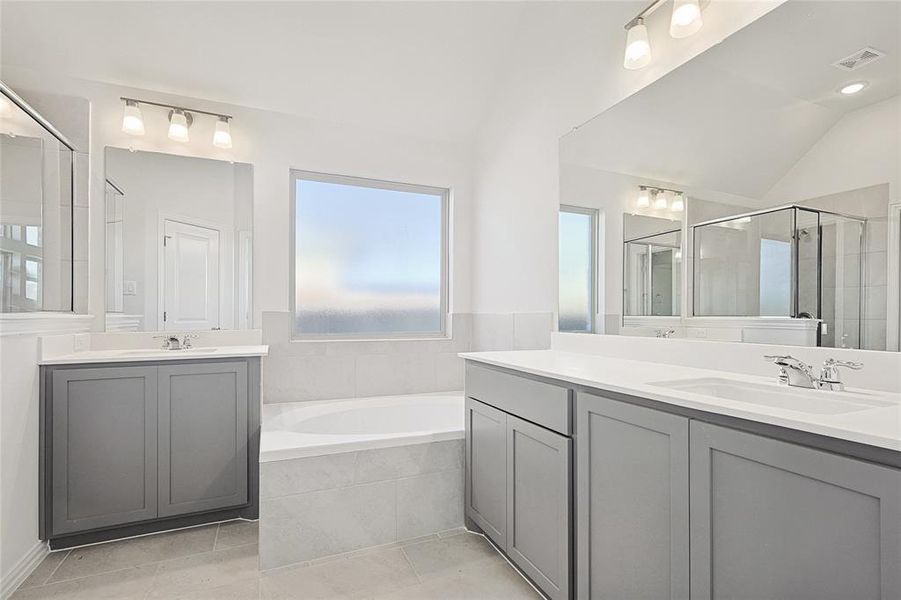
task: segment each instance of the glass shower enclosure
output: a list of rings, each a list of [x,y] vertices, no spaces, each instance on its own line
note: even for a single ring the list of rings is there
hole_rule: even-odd
[[[818,346],[859,348],[861,343],[864,242],[866,219],[798,205],[790,205],[697,223],[691,226],[693,295],[692,303],[694,317],[781,317],[819,320]]]

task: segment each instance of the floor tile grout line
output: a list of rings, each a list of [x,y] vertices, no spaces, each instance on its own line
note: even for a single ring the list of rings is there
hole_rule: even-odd
[[[73,550],[69,549],[65,551],[65,555],[57,564],[43,581],[39,585],[34,587],[39,587],[47,584],[60,567],[69,557],[72,551]]]
[[[92,574],[69,578],[54,582],[49,582],[37,587],[41,587],[65,583],[69,583],[86,579],[92,577],[131,570],[136,568],[154,566],[157,570],[153,574],[156,575],[159,566],[163,563],[176,560],[181,560],[214,553],[227,551],[257,543],[259,542],[249,542],[244,544],[240,544],[218,550],[213,547],[209,549],[184,555],[157,560],[139,563],[126,567],[104,571],[100,571]],[[54,570],[53,575],[60,567],[62,562]],[[64,561],[69,558],[68,554]]]
[[[216,527],[216,532],[214,536],[213,545],[213,551],[215,551],[218,543],[218,539],[221,528],[222,523],[218,523]]]
[[[423,581],[420,575],[416,569],[414,564],[413,564],[404,547],[402,546],[400,549],[406,561],[409,565],[415,576],[420,586],[423,582]]]

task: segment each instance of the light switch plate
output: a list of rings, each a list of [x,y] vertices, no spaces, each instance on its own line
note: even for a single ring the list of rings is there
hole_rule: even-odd
[[[137,282],[132,280],[130,281],[124,281],[124,286],[123,295],[127,295],[132,296],[137,295]]]

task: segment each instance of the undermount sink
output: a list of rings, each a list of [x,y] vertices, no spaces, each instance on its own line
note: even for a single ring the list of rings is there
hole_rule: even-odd
[[[866,394],[851,392],[839,392],[785,387],[774,384],[759,384],[722,378],[711,377],[660,382],[655,382],[650,385],[728,400],[812,414],[842,414],[889,406],[891,403],[874,398]]]

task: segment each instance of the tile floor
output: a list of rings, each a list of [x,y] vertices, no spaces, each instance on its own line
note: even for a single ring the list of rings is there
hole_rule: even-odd
[[[419,600],[436,599],[534,599],[540,597],[483,537],[459,530],[313,562],[262,572],[258,572],[257,523],[238,521],[51,553],[13,596],[12,600],[74,599],[81,600],[194,600],[397,599]]]

